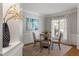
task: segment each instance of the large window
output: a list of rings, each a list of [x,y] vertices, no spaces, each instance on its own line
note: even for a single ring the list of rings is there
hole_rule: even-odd
[[[51,26],[52,30],[51,28],[52,34],[52,36],[57,36],[59,31],[61,31],[63,35],[64,36],[62,36],[65,41],[67,38],[67,32],[66,23],[66,19],[64,18],[60,18],[62,19],[58,19],[52,20]]]

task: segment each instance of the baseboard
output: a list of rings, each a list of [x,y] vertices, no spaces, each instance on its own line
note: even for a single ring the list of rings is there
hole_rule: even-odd
[[[32,42],[30,43],[24,44],[24,46],[30,45],[34,43]]]
[[[72,46],[76,47],[76,45],[70,44],[60,43],[62,44],[70,46]]]

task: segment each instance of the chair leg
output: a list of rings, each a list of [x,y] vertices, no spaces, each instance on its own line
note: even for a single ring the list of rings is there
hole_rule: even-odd
[[[40,54],[42,51],[41,52],[42,48],[40,47]]]
[[[33,47],[37,46],[36,45],[36,42],[34,42]]]
[[[48,55],[50,52],[50,46],[48,46]]]
[[[50,52],[50,48],[48,46],[48,55]]]
[[[53,48],[53,42],[52,44],[52,50]]]
[[[35,44],[33,44],[33,47],[35,47]]]
[[[42,52],[42,48],[43,50],[41,43],[40,45],[40,53]]]
[[[61,50],[60,44],[58,44],[59,46],[59,50]]]

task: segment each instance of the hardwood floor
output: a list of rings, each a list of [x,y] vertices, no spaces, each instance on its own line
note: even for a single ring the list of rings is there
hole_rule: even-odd
[[[50,51],[52,52],[49,54],[47,54],[47,50],[45,48],[42,53],[39,52],[39,48],[38,44],[36,48],[31,47],[34,45],[32,44],[30,45],[28,45],[24,46],[23,51],[23,56],[79,56],[79,51],[76,47],[72,46],[69,46],[72,48],[70,48],[66,45],[61,45],[61,49],[62,47],[61,51],[57,48],[59,47],[54,46],[54,49]],[[68,50],[67,51],[67,49],[68,49]]]
[[[75,47],[74,46],[64,55],[67,56],[79,56],[79,50]]]

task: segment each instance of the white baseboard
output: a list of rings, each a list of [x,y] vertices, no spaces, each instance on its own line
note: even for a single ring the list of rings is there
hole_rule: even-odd
[[[79,49],[79,35],[77,35],[77,49]]]

